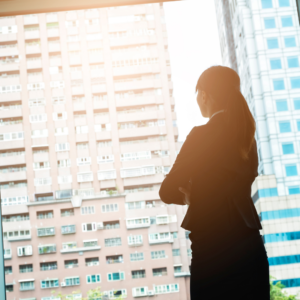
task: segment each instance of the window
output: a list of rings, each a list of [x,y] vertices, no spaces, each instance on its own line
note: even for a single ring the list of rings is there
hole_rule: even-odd
[[[105,204],[107,205],[102,205],[102,212],[105,213],[110,212],[114,212],[118,211],[118,204]]]
[[[290,77],[291,87],[292,89],[296,89],[300,88],[300,77],[292,77],[291,79]]]
[[[68,135],[68,127],[58,127],[56,128],[55,129],[55,135]]]
[[[46,122],[47,120],[47,114],[37,114],[35,115],[30,115],[29,118],[31,123]]]
[[[47,137],[48,137],[48,129],[43,129],[41,130],[32,130],[31,133],[31,138]]]
[[[82,215],[89,214],[93,214],[95,213],[95,209],[94,206],[83,206],[85,207],[81,207],[81,213]]]
[[[6,266],[4,267],[5,275],[7,275],[12,274],[12,267],[10,266]]]
[[[270,59],[270,62],[271,70],[282,69],[281,59]]]
[[[64,82],[62,81],[51,81],[50,83],[50,87],[53,88],[57,88],[59,89],[64,88]]]
[[[74,209],[62,209],[61,212],[61,217],[66,217],[75,215],[74,214]]]
[[[149,242],[152,243],[157,243],[170,242],[171,240],[171,236],[170,232],[164,232],[160,233],[155,233],[149,234]]]
[[[297,166],[295,165],[286,165],[285,168],[286,172],[286,176],[297,176],[298,174],[297,170]]]
[[[25,280],[27,281],[21,281],[20,284],[20,291],[24,291],[33,290],[35,289],[34,282],[35,281],[29,281]]]
[[[53,227],[50,227],[46,228],[41,228],[37,229],[37,233],[38,237],[45,236],[51,236],[55,235],[55,228]]]
[[[86,258],[85,261],[85,265],[89,267],[92,266],[99,265],[99,258],[97,257],[93,258]]]
[[[272,8],[273,6],[272,0],[261,0],[261,4],[263,9]]]
[[[172,249],[172,255],[175,256],[180,256],[180,249]]]
[[[19,265],[19,272],[22,273],[26,273],[33,272],[33,265],[31,264],[26,264],[22,265]]]
[[[70,146],[69,143],[57,143],[59,144],[55,144],[55,148],[56,152],[63,151],[68,151],[70,150]]]
[[[71,286],[80,285],[80,278],[78,277],[69,277],[64,279],[66,280],[64,281],[66,285],[67,286]]]
[[[174,266],[174,273],[176,274],[177,273],[181,273],[182,271],[182,267],[180,266]]]
[[[146,277],[145,270],[138,270],[130,272],[132,273],[132,279],[143,278],[145,278]]]
[[[287,111],[288,109],[287,101],[285,100],[277,100],[276,102],[276,106],[277,112]]]
[[[267,234],[264,235],[264,239],[265,243],[279,242],[284,241],[295,240],[299,240],[300,238],[300,233],[299,231],[296,231],[292,232],[283,232],[279,233]]]
[[[70,167],[71,165],[71,160],[69,159],[64,159],[62,160],[58,160],[57,163],[58,168],[65,167]]]
[[[163,268],[156,268],[151,271],[153,271],[153,275],[154,277],[161,276],[166,276],[167,274],[167,268],[165,267]]]
[[[52,185],[50,184],[52,184],[52,178],[50,177],[48,178],[34,178],[34,186]]]
[[[121,154],[121,161],[129,161],[136,160],[147,159],[151,159],[151,151],[143,151],[139,152],[133,152],[125,153]]]
[[[46,100],[43,98],[39,98],[41,99],[29,99],[29,106],[44,106],[46,104]],[[1,94],[1,90],[0,88],[0,92]]]
[[[188,231],[185,231],[185,235],[186,239],[189,239],[189,234],[192,232]]]
[[[288,57],[287,60],[288,64],[288,68],[295,68],[299,67],[299,62],[298,57]]]
[[[265,29],[271,29],[276,27],[275,18],[266,18],[265,17],[264,22]]]
[[[300,187],[298,186],[294,186],[292,187],[288,187],[288,189],[289,195],[300,194]]]
[[[151,259],[156,259],[167,258],[167,257],[164,250],[160,250],[162,251],[152,251],[151,254]]]
[[[155,293],[158,294],[170,293],[175,292],[179,292],[179,285],[177,284],[169,284],[167,285],[155,285]]]
[[[17,140],[24,139],[24,133],[22,132],[14,132],[12,133],[6,133],[0,134],[0,141],[2,141]]]
[[[148,217],[144,217],[146,218],[142,218],[128,219],[126,220],[126,224],[127,228],[134,228],[145,227],[149,227],[150,225],[150,218]]]
[[[290,47],[296,47],[296,41],[295,37],[285,37],[284,40],[285,47],[289,48]]]
[[[29,220],[30,218],[29,219],[29,214],[27,213],[23,214],[9,215],[7,215],[2,217],[3,222],[15,222]]]
[[[59,280],[57,279],[49,279],[47,280],[41,280],[41,289],[50,288],[59,287]]]
[[[293,143],[284,143],[283,145],[282,143],[282,148],[283,154],[294,154],[294,147]]]
[[[95,274],[97,275],[88,275],[86,276],[86,280],[88,284],[93,283],[101,282],[100,274]]]
[[[76,159],[77,162],[77,166],[86,165],[90,165],[91,163],[91,157],[80,157]]]
[[[61,233],[64,234],[68,234],[75,233],[76,231],[76,226],[74,225],[63,225],[65,226],[61,226]]]
[[[59,113],[58,112],[54,112],[52,116],[53,116],[53,120],[55,121],[62,120],[67,120],[67,112],[63,112]]]
[[[130,256],[130,261],[140,261],[144,260],[144,255],[141,251],[140,253],[131,253]]]
[[[76,126],[75,129],[76,134],[81,134],[88,133],[88,126],[84,125],[85,126]]]
[[[283,16],[285,17],[281,17],[282,28],[283,27],[292,27],[293,25],[293,21],[291,16]]]
[[[45,87],[45,86],[44,82],[41,82],[37,83],[31,83],[27,84],[27,90],[31,91],[40,90],[44,89]]]
[[[300,120],[297,120],[297,130],[300,131]]]
[[[77,176],[77,181],[80,182],[88,182],[93,181],[93,173],[89,173],[91,172],[87,173],[78,173]]]
[[[106,163],[110,163],[114,162],[114,155],[112,154],[108,155],[104,155],[100,156],[97,157],[97,163],[100,164]]]
[[[55,270],[57,269],[57,262],[48,262],[46,263],[40,263],[40,271],[44,271]]]
[[[294,109],[296,110],[300,110],[300,99],[294,99]]]
[[[98,240],[96,239],[92,239],[94,240],[87,240],[83,241],[84,248],[85,247],[94,247],[98,246]]]
[[[284,80],[282,79],[273,79],[273,85],[274,91],[284,90],[285,88]]]
[[[279,129],[280,133],[284,133],[291,132],[291,126],[290,121],[280,121],[279,124]]]
[[[270,49],[275,49],[279,48],[279,46],[278,39],[276,38],[268,38],[267,41],[267,48]]]
[[[136,246],[144,244],[143,243],[143,239],[142,235],[131,235],[129,236],[128,237],[128,245],[129,245],[133,246],[132,245]]]
[[[46,169],[50,168],[50,162],[46,161],[44,162],[34,162],[33,164],[33,168],[34,170],[41,169]]]
[[[97,226],[95,222],[91,223],[83,223],[82,226],[82,231],[85,232],[91,231],[95,231],[97,230]]]
[[[105,247],[109,247],[120,246],[122,245],[121,240],[121,238],[108,238],[110,239],[105,239]]]
[[[65,101],[64,96],[59,96],[55,97],[52,97],[52,101],[54,105],[59,105],[64,104]]]
[[[109,273],[107,274],[108,280],[109,281],[115,281],[124,280],[125,278],[125,272],[117,272],[115,273]]]
[[[121,255],[116,255],[112,256],[107,256],[106,259],[106,263],[108,264],[123,263],[123,256]]]
[[[114,170],[98,171],[97,175],[98,173],[98,180],[105,180],[116,179],[116,170],[112,169]]]
[[[291,0],[279,0],[279,7],[289,7],[290,6],[290,2],[289,1]]]

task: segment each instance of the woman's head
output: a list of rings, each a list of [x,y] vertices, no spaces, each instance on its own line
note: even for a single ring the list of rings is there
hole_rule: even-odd
[[[212,114],[220,110],[224,110],[228,125],[230,126],[230,131],[237,141],[240,153],[243,159],[247,159],[251,147],[254,139],[255,129],[255,121],[250,111],[247,103],[240,91],[240,79],[238,74],[232,69],[222,66],[213,66],[204,71],[201,75],[196,86],[197,100],[201,113],[204,117],[211,117]]]

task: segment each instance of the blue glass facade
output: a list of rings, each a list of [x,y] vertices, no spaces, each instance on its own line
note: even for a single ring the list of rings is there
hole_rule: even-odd
[[[300,231],[295,232],[277,233],[271,234],[267,234],[263,236],[264,238],[265,243],[283,242],[285,241],[298,240],[300,239]]]
[[[282,90],[286,89],[285,88],[284,80],[282,79],[274,79],[273,82],[273,87],[275,91]]]
[[[282,148],[284,156],[285,155],[290,154],[294,154],[294,147],[293,143],[284,143],[283,145],[282,143]]]
[[[267,40],[267,45],[268,49],[275,49],[279,48],[279,46],[278,39],[276,38],[270,38],[268,39]]]
[[[283,27],[291,27],[293,26],[293,22],[292,17],[288,17],[284,16],[286,17],[281,17],[282,28]]]
[[[263,9],[272,8],[273,6],[272,0],[261,0],[261,4]]]
[[[276,103],[276,108],[277,112],[286,111],[288,110],[288,105],[286,100],[277,100]]]
[[[300,208],[294,208],[292,209],[288,209],[269,211],[265,211],[260,213],[260,215],[261,221],[268,220],[278,219],[294,217],[299,217],[300,215]]]
[[[300,285],[300,278],[296,278],[292,279],[290,279],[276,280],[272,282],[275,284],[278,282],[282,282],[280,283],[284,285],[284,286],[288,288],[291,287],[299,287]]]
[[[300,263],[300,255],[290,255],[288,256],[270,257],[268,258],[269,264],[270,266],[281,265],[287,264]]]
[[[281,69],[282,69],[281,60],[282,59],[270,59],[270,65],[272,70]]]
[[[288,57],[287,60],[288,64],[288,68],[295,68],[299,67],[299,62],[298,57]]]
[[[280,133],[284,133],[291,132],[291,125],[289,121],[283,121],[279,122],[279,127]]]
[[[265,29],[271,29],[276,28],[275,18],[265,18],[264,21]]]

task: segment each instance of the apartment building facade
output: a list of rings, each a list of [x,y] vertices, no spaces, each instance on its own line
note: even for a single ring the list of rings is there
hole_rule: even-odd
[[[51,291],[56,290],[68,295],[75,291],[78,299],[86,295],[88,290],[100,286],[110,300],[120,296],[130,299],[155,296],[159,299],[189,299],[189,270],[191,254],[188,232],[179,227],[187,208],[162,204],[158,194],[160,184],[172,165],[179,150],[178,137],[167,37],[162,4],[145,5],[63,12],[0,18],[0,182],[3,219],[5,271],[7,299],[51,300]]]
[[[300,229],[300,223],[297,213],[300,207],[299,200],[289,200],[300,198],[300,167],[299,163],[300,143],[300,75],[299,55],[300,31],[296,5],[296,1],[288,0],[229,0],[227,6],[220,0],[215,0],[217,16],[225,22],[229,14],[232,25],[232,32],[233,40],[228,39],[224,26],[219,25],[219,34],[224,64],[237,70],[241,79],[241,90],[256,121],[257,128],[256,133],[259,161],[259,174],[263,175],[261,179],[257,179],[259,185],[261,180],[272,175],[276,176],[271,180],[271,186],[267,186],[252,199],[256,201],[262,197],[272,197],[267,200],[275,204],[263,205],[257,204],[258,211],[264,215],[272,214],[281,217],[275,217],[276,221],[267,221],[263,219],[263,233],[269,257],[271,275],[283,281],[290,293],[300,290],[299,273],[293,270],[299,269],[299,260],[276,259],[279,255],[292,255],[296,257],[300,252],[300,236],[296,234]],[[285,239],[272,239],[271,241],[266,238],[270,234],[276,236],[285,236]],[[229,54],[236,59],[236,69],[229,59]],[[294,212],[285,213],[287,207]],[[272,242],[272,247],[267,244]]]

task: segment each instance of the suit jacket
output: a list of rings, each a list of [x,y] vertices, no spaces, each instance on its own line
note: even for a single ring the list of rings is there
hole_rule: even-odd
[[[161,200],[168,204],[184,205],[183,198],[183,194],[179,191],[179,187],[187,187],[191,181],[191,202],[181,226],[187,230],[209,232],[216,230],[231,230],[236,226],[243,224],[247,227],[255,229],[261,229],[261,225],[251,197],[251,186],[257,175],[258,162],[256,140],[253,144],[247,161],[242,160],[238,152],[236,139],[228,128],[225,118],[226,112],[215,115],[206,125],[194,127],[186,139],[179,153],[171,170],[162,183],[159,193]]]

